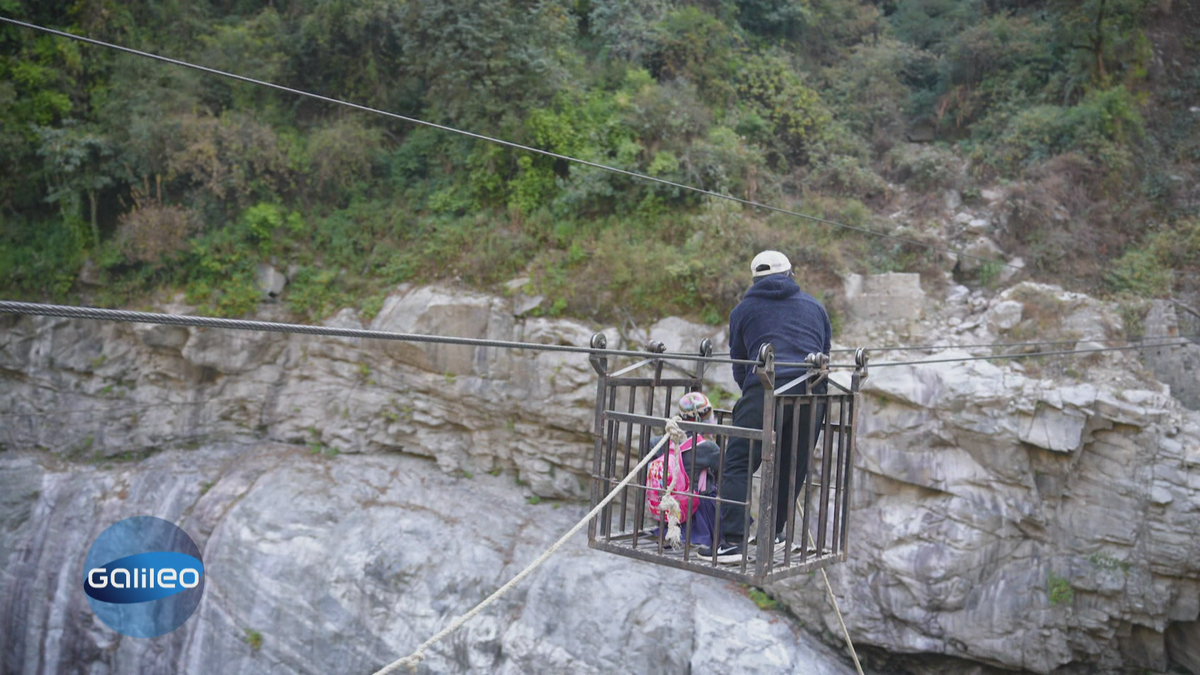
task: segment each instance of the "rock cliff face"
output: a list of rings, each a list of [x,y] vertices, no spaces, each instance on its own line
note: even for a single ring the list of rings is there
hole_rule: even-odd
[[[529,503],[526,496],[577,497],[584,491],[594,390],[586,359],[541,353],[487,351],[58,320],[5,318],[0,333],[0,416],[0,624],[0,673],[329,673],[367,673],[406,653],[514,575],[584,514],[578,502]],[[779,611],[762,611],[734,585],[588,551],[581,536],[523,585],[430,653],[422,672],[502,673],[723,672],[791,673],[802,667],[830,675],[853,672],[838,656]],[[154,641],[122,638],[95,620],[78,585],[87,548],[103,528],[125,516],[152,514],[177,522],[197,539],[208,573],[205,598],[185,627]],[[372,324],[372,328],[584,345],[591,333],[579,324],[533,319],[516,322],[499,299],[426,289],[395,295]],[[335,322],[359,325],[345,312]]]
[[[89,672],[202,671],[217,658],[233,672],[366,671],[408,650],[505,580],[571,524],[581,509],[526,505],[524,495],[573,500],[585,494],[594,390],[591,370],[583,356],[0,316],[0,482],[0,563],[6,624],[0,642],[10,672],[61,672],[89,662]],[[949,363],[888,367],[879,353],[864,391],[851,528],[851,561],[830,571],[855,642],[903,654],[946,656],[952,670],[995,667],[1047,673],[1060,669],[1200,667],[1200,416],[1180,406],[1129,351],[1058,361]],[[815,659],[829,673],[846,666],[779,615],[764,614],[726,584],[588,552],[580,541],[514,597],[479,619],[433,657],[431,672],[729,671],[786,672]],[[106,523],[142,512],[176,519],[198,538],[212,576],[199,616],[161,642],[122,640],[95,624],[74,584],[88,544]],[[971,345],[1051,332],[1082,342],[1119,328],[1120,319],[1100,302],[1050,287],[1024,284],[992,298],[960,288],[891,324],[850,325],[843,340],[848,345],[899,342],[962,345],[939,358],[994,353]],[[436,288],[404,288],[387,301],[368,328],[583,345],[593,331],[579,323],[522,317],[506,299]],[[808,625],[835,629],[819,577],[769,588]],[[667,319],[647,335],[689,352],[706,336],[723,348],[722,330]],[[659,612],[653,599],[660,588],[687,600],[684,612]],[[735,389],[725,368],[715,368],[713,385]],[[260,650],[246,643],[247,630],[263,634]],[[349,310],[331,322],[362,326]],[[741,619],[754,622],[750,632],[729,628]]]
[[[24,519],[7,518],[0,556],[0,671],[7,673],[368,673],[403,655],[513,576],[584,513],[579,506],[528,505],[507,477],[446,475],[426,460],[400,455],[321,456],[290,445],[260,442],[245,445],[229,443],[162,452],[136,463],[56,466],[41,453],[8,452],[0,464],[0,480],[6,505],[20,508]],[[765,612],[731,585],[590,552],[578,539],[523,584],[427,654],[422,673],[723,673],[731,668],[758,673],[791,673],[803,667],[827,675],[850,675],[853,671],[779,612]],[[87,547],[108,523],[147,512],[178,522],[202,548],[206,573],[205,595],[195,615],[177,631],[155,639],[122,638],[95,619],[79,586]]]
[[[1166,670],[1171,664],[1200,672],[1200,469],[1200,417],[1175,401],[1129,351],[1007,364],[981,361],[884,367],[886,360],[914,360],[920,356],[879,357],[864,390],[853,513],[851,561],[833,570],[856,639],[900,652],[946,654],[997,666],[1047,673],[1064,666]],[[1041,336],[1102,337],[1120,322],[1103,303],[1049,286],[1022,284],[991,299],[955,291],[934,317],[910,328],[921,336],[907,340],[964,345],[961,349],[937,354],[938,360],[991,353],[968,345],[990,342],[1035,323]],[[823,589],[812,583],[787,585],[779,591],[794,612],[815,622],[823,618],[817,602]],[[887,339],[886,330],[876,327],[868,342]],[[1076,348],[1100,347],[1081,339]]]
[[[0,439],[9,448],[41,448],[58,455],[80,459],[132,456],[183,443],[225,439],[268,439],[349,453],[401,451],[435,458],[444,469],[477,472],[513,469],[535,494],[548,497],[576,497],[586,494],[586,454],[595,391],[587,359],[571,354],[521,352],[442,345],[314,338],[303,336],[151,326],[4,317],[0,366],[8,376],[0,396],[0,408],[10,416]],[[379,330],[445,334],[557,344],[586,344],[593,331],[575,322],[535,319],[516,321],[501,298],[420,287],[392,296],[368,327]],[[333,325],[365,327],[349,309],[328,322]],[[261,318],[281,320],[267,309]]]

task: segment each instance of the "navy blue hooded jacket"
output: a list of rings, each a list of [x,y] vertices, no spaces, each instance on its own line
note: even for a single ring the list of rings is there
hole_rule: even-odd
[[[740,303],[734,308],[730,318],[730,354],[733,359],[756,359],[761,345],[770,341],[774,349],[776,361],[803,362],[809,353],[829,353],[831,346],[831,326],[827,313],[819,301],[801,290],[791,277],[785,274],[775,274],[757,278]],[[750,384],[760,382],[750,365],[733,364],[734,377],[744,392]],[[804,374],[804,368],[777,368],[776,381],[781,384]]]

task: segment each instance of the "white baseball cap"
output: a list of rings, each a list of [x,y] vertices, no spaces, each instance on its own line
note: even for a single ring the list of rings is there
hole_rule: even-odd
[[[752,276],[756,278],[758,277],[788,272],[792,269],[791,264],[787,257],[778,251],[770,250],[762,252],[755,256],[751,264]]]

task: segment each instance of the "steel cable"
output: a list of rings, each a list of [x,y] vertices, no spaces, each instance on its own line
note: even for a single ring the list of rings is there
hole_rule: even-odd
[[[757,361],[675,353],[659,353],[497,340],[381,331],[235,319],[42,304],[8,301],[0,301],[0,313],[47,316],[93,320],[253,331],[289,333],[316,336],[460,345],[489,348],[588,354],[602,356],[622,356],[649,359],[680,360],[724,364],[759,365]],[[1163,337],[1157,339],[1178,341],[1117,347],[947,358],[875,363],[872,367],[879,367],[1069,355],[1188,345],[1189,339]],[[775,366],[800,368],[809,366],[802,362],[777,361]],[[830,364],[829,368],[854,368],[854,364]],[[958,348],[967,349],[977,346],[965,345]],[[1037,344],[1059,344],[1055,341]]]
[[[1150,345],[1142,345],[1043,352],[1038,352],[950,358],[870,363],[871,368],[932,364],[998,360],[1025,358],[1074,355],[1156,348],[1182,346],[1194,344],[1190,341],[1182,340],[1174,343],[1165,343]],[[829,364],[829,367],[842,369],[857,367],[852,364]],[[793,366],[798,364],[782,364],[777,362],[777,365],[789,365]]]
[[[642,351],[601,349],[568,345],[558,345],[487,339],[389,332],[384,331],[197,316],[6,301],[0,301],[0,313],[46,316],[130,323],[139,323],[233,330],[289,333],[316,336],[459,345],[490,348],[589,354],[604,356],[621,356],[727,364],[757,365],[757,361],[675,353],[655,353]]]
[[[872,353],[900,351],[934,351],[954,349],[996,348],[1013,347],[1040,346],[1074,344],[1085,342],[1141,342],[1162,340],[1193,339],[1200,338],[1200,335],[1175,335],[1171,336],[1145,336],[1133,339],[1100,338],[1096,337],[1067,340],[1028,341],[1020,342],[1004,342],[973,344],[911,345],[888,347],[879,347],[869,348]],[[832,349],[830,353],[855,353],[855,348]]]

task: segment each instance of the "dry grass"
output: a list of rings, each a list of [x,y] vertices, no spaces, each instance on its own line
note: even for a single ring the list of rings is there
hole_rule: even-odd
[[[1010,191],[1006,216],[1007,225],[1000,232],[999,243],[1011,255],[1021,256],[1033,272],[1053,277],[1059,283],[1090,292],[1100,289],[1111,260],[1119,256],[1137,233],[1143,214],[1112,198],[1106,176],[1093,162],[1079,155],[1069,154],[1054,158],[1031,170]]]

